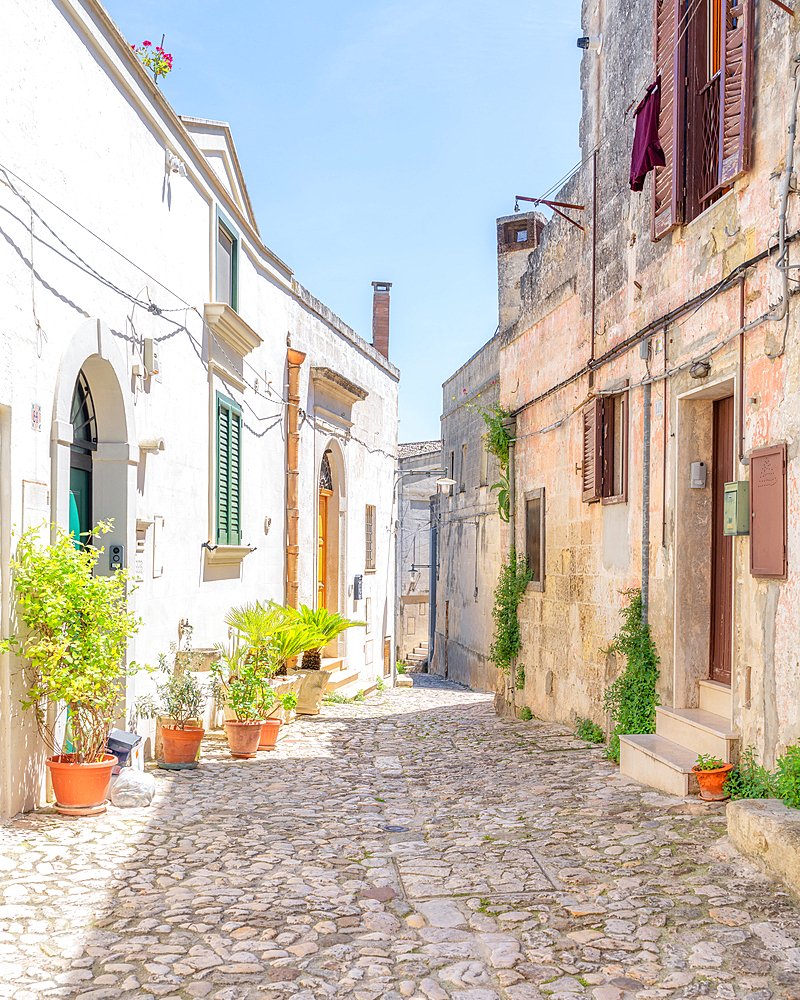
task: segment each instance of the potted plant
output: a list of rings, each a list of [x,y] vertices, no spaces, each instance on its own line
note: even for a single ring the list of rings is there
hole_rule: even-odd
[[[709,801],[721,801],[729,798],[729,794],[724,788],[729,772],[733,769],[734,765],[730,763],[726,763],[711,754],[699,754],[692,769],[696,775],[700,786],[700,797]]]
[[[220,647],[222,654],[220,661],[212,667],[214,693],[217,704],[227,706],[236,718],[224,722],[231,755],[237,758],[254,758],[258,750],[263,722],[262,707],[267,697],[266,692],[270,690],[267,679],[259,673],[251,663],[246,662],[246,650],[235,646],[228,649]]]
[[[185,665],[186,660],[178,661],[176,657],[177,645],[173,643],[171,649],[175,665],[172,673],[168,673],[165,681],[157,686],[157,700],[148,695],[136,701],[136,715],[144,718],[165,717],[160,729],[164,757],[158,761],[158,766],[168,769],[193,769],[197,767],[197,759],[205,729],[193,722],[201,716],[207,698],[197,681]],[[162,671],[167,672],[168,668],[167,656],[160,654],[159,659]]]
[[[292,613],[293,618],[304,626],[308,631],[305,641],[301,670],[308,672],[304,678],[298,696],[297,713],[304,715],[318,715],[321,709],[322,701],[331,673],[321,669],[321,649],[349,627],[364,626],[365,622],[349,620],[335,612],[331,612],[324,608],[313,610],[302,604],[299,609]]]
[[[0,643],[0,651],[13,653],[25,659],[26,692],[21,700],[24,709],[33,711],[51,756],[45,761],[51,775],[57,810],[70,815],[93,815],[105,811],[112,771],[118,759],[107,751],[107,739],[117,714],[126,673],[132,673],[133,664],[126,670],[124,657],[127,641],[138,629],[139,623],[127,607],[129,577],[124,569],[107,576],[93,573],[103,549],[81,544],[55,524],[53,544],[41,546],[39,526],[27,530],[21,536],[11,566],[19,632]],[[96,537],[113,530],[110,522],[100,522],[91,534]],[[56,737],[65,715],[64,737]],[[47,710],[53,702],[56,706],[55,720]]]
[[[260,706],[263,719],[261,735],[258,750],[270,750],[275,748],[281,727],[284,721],[284,715],[294,709],[297,703],[297,695],[293,692],[278,696],[270,686],[264,689],[264,696]]]

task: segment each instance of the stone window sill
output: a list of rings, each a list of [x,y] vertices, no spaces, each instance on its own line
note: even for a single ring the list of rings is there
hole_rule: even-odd
[[[210,565],[219,566],[224,566],[235,565],[240,563],[255,549],[248,546],[242,546],[222,545],[212,546],[208,543],[205,543],[206,554],[206,560]]]

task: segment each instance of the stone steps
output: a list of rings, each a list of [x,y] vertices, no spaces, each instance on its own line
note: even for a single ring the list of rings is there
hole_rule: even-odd
[[[620,737],[620,767],[621,773],[667,793],[683,796],[696,793],[698,789],[696,778],[692,770],[699,754],[710,754],[728,763],[737,763],[740,739],[731,724],[731,695],[729,687],[712,681],[700,681],[699,686],[700,708],[677,709],[659,705],[656,710],[656,733],[651,735],[625,735]]]

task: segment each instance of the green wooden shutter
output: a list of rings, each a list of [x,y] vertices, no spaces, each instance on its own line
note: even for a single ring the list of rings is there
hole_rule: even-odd
[[[232,401],[218,393],[217,403],[217,545],[239,545],[241,541],[241,410]]]

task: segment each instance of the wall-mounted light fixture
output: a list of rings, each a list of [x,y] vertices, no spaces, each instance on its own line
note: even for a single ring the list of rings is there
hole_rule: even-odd
[[[165,450],[165,442],[163,437],[153,437],[140,441],[139,446],[140,450],[152,454],[156,454]]]
[[[185,178],[187,177],[187,171],[184,162],[175,154],[168,149],[166,149],[166,169],[168,173],[177,173],[180,177]]]
[[[436,483],[438,492],[440,492],[449,494],[451,487],[457,483],[454,479],[446,478],[440,478],[435,481]]]
[[[598,36],[582,36],[577,39],[577,46],[585,50],[594,51],[599,55],[601,53],[603,45],[603,36],[602,33]]]
[[[698,379],[707,377],[710,373],[711,367],[711,363],[706,360],[700,360],[692,363],[689,369],[689,373],[692,378]]]

